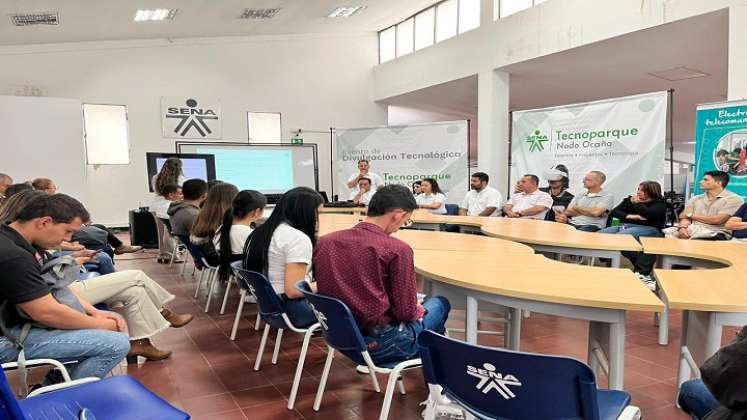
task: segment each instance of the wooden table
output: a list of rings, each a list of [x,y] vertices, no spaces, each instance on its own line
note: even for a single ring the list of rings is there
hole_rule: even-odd
[[[658,284],[660,296],[669,309],[683,310],[680,359],[678,373],[678,385],[690,377],[691,371],[696,369],[720,348],[724,326],[741,326],[747,323],[747,244],[735,242],[686,240],[655,238],[641,238],[646,253],[661,255],[664,267],[653,271]],[[668,341],[668,318],[665,311],[660,322],[660,343]],[[706,270],[670,270],[675,263],[710,269]]]
[[[461,296],[465,299],[466,315],[465,328],[467,341],[473,343],[477,340],[478,301],[488,302],[510,308],[510,322],[506,341],[508,348],[518,350],[520,342],[521,310],[527,310],[589,321],[589,364],[595,369],[608,366],[609,387],[613,389],[623,389],[625,334],[625,311],[632,310],[660,312],[665,306],[628,270],[573,265],[554,261],[534,253],[531,247],[513,241],[492,237],[436,232],[403,230],[397,233],[397,237],[409,243],[415,251],[415,266],[417,273],[427,279],[426,292],[430,294],[446,294],[450,296]],[[357,217],[330,215],[320,215],[320,235],[352,226],[358,221]],[[477,218],[463,222],[477,223],[490,219]]]

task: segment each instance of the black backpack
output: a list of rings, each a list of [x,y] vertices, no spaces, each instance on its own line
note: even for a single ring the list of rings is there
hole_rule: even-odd
[[[704,419],[713,420],[728,420],[747,419],[747,325],[738,334],[735,340],[730,344],[722,348],[705,362],[700,369],[703,381],[722,406],[708,414]]]

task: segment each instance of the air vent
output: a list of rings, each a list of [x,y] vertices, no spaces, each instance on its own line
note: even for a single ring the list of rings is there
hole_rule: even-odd
[[[16,26],[48,25],[59,25],[59,12],[41,12],[39,13],[11,14],[9,15],[12,23]]]
[[[282,9],[278,8],[270,8],[266,9],[244,9],[243,13],[237,18],[241,19],[254,20],[261,20],[272,19]]]

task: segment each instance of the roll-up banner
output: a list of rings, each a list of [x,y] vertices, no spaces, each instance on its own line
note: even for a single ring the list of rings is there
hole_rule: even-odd
[[[425,178],[435,178],[446,196],[449,203],[459,203],[468,189],[468,142],[469,130],[467,121],[452,121],[416,125],[366,128],[336,129],[336,147],[335,192],[343,200],[348,199],[351,191],[346,185],[349,178],[358,172],[357,164],[360,159],[369,160],[371,173],[379,174],[385,184],[400,184],[411,186],[413,182]]]
[[[703,193],[698,184],[705,171],[720,170],[726,172],[730,175],[728,190],[747,198],[747,100],[713,104],[699,105],[696,112],[695,155],[695,194]]]
[[[661,182],[664,190],[669,186],[664,183],[664,171],[668,93],[667,91],[543,109],[513,112],[512,118],[511,169],[511,186],[524,174],[533,174],[540,177],[542,186],[548,185],[542,174],[556,165],[565,165],[569,172],[570,191],[574,194],[583,191],[582,178],[590,169],[604,172],[607,179],[603,188],[614,195],[616,201],[635,193],[639,182],[650,180]]]

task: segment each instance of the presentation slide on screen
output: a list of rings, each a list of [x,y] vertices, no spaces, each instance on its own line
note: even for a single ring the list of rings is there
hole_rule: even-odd
[[[206,180],[208,180],[208,174],[206,162],[204,159],[197,159],[181,158],[182,165],[182,169],[185,179],[191,179],[196,178]],[[163,165],[167,158],[156,158],[157,173],[159,173]]]

